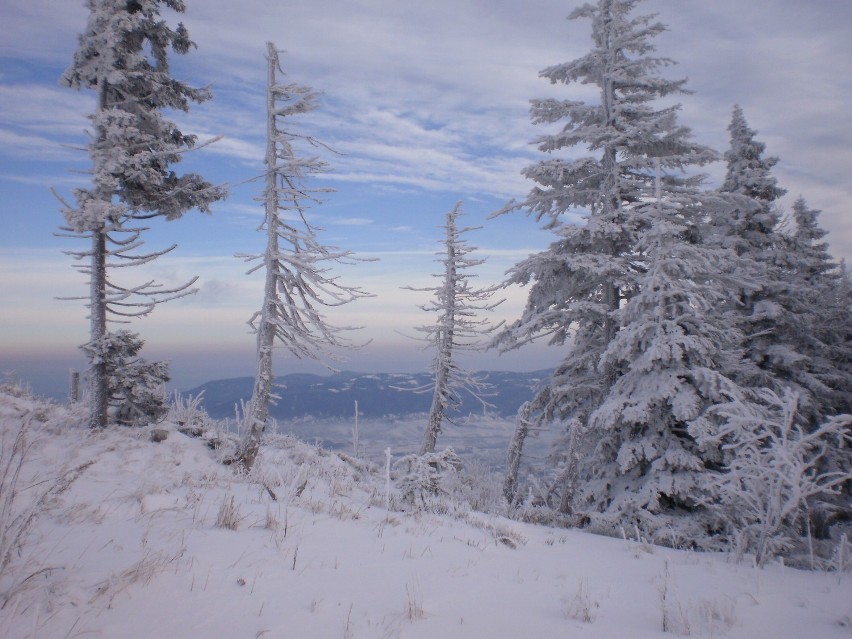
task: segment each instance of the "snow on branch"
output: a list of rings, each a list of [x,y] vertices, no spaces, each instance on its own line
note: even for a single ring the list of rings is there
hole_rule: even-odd
[[[261,199],[264,206],[264,218],[258,229],[266,231],[266,246],[263,254],[237,254],[247,262],[258,262],[247,273],[263,271],[265,276],[264,295],[261,308],[249,319],[249,324],[257,334],[257,366],[249,416],[249,428],[239,447],[234,460],[245,469],[252,467],[269,415],[269,405],[272,400],[272,354],[275,344],[281,346],[293,357],[318,360],[327,366],[336,358],[335,348],[354,345],[345,335],[358,327],[332,325],[325,317],[322,309],[340,306],[371,295],[358,287],[346,285],[330,273],[332,266],[362,261],[350,251],[323,245],[317,237],[318,229],[308,220],[307,209],[320,201],[317,195],[330,189],[308,189],[303,180],[328,168],[318,157],[304,158],[297,155],[293,143],[300,139],[321,147],[313,138],[290,133],[286,118],[309,112],[316,108],[316,93],[308,87],[278,82],[278,73],[283,74],[277,50],[272,43],[267,43],[267,136],[265,185]]]
[[[758,566],[791,547],[792,541],[801,535],[800,529],[807,514],[808,501],[815,497],[836,494],[843,484],[852,480],[852,472],[848,464],[841,470],[826,469],[821,462],[831,450],[848,450],[852,444],[852,415],[835,415],[812,430],[805,430],[799,422],[799,394],[787,387],[781,396],[768,388],[759,390],[756,402],[732,402],[714,407],[711,411],[725,421],[718,435],[728,442],[724,446],[732,458],[726,469],[714,475],[713,486],[716,497],[714,508],[731,529],[739,554],[752,551]]]

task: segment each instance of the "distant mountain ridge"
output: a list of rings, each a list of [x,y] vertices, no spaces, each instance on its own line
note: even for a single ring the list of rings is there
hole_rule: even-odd
[[[271,416],[280,421],[305,417],[328,418],[351,417],[354,412],[354,402],[358,401],[359,414],[365,417],[379,417],[429,412],[432,396],[431,391],[418,393],[408,390],[426,387],[434,380],[432,373],[380,373],[370,374],[344,371],[326,376],[296,373],[277,377],[275,390],[279,398],[270,409]],[[487,410],[491,413],[505,417],[513,416],[524,402],[532,398],[536,389],[551,375],[549,370],[529,372],[508,372],[496,371],[480,373],[482,379],[493,387],[486,399],[494,407]],[[185,393],[196,396],[203,391],[202,405],[211,417],[220,419],[234,416],[236,406],[250,399],[253,383],[253,377],[237,378],[209,381]],[[464,392],[459,414],[483,413],[482,402]]]

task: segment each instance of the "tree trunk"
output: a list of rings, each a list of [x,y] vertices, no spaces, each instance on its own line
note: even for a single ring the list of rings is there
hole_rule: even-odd
[[[265,279],[264,299],[259,320],[257,340],[256,372],[253,390],[247,417],[247,430],[237,452],[237,461],[248,471],[253,465],[268,421],[273,381],[272,356],[278,318],[278,314],[275,302],[277,282],[279,278],[278,257],[278,212],[279,208],[276,167],[277,159],[274,85],[276,69],[278,65],[277,53],[272,43],[267,43],[268,51],[267,134],[266,165],[265,210],[267,233],[267,249],[264,257],[266,274]]]
[[[435,452],[437,438],[441,428],[447,404],[447,397],[450,390],[450,372],[453,364],[452,362],[455,331],[458,278],[456,268],[456,246],[457,236],[455,220],[458,210],[458,205],[453,211],[447,214],[447,249],[443,303],[445,311],[444,325],[437,332],[437,346],[435,387],[429,420],[420,454]]]
[[[440,432],[444,415],[446,401],[445,396],[447,389],[447,370],[441,367],[437,373],[435,386],[432,403],[429,416],[429,421],[425,432],[423,444],[420,453],[421,455],[434,452],[436,447],[437,437]]]
[[[604,182],[604,216],[609,218],[610,225],[614,227],[615,219],[621,208],[621,190],[617,148],[610,143],[605,147],[602,162],[606,176]],[[620,305],[620,290],[611,280],[607,279],[604,284],[604,296],[608,311],[604,321],[605,345],[610,343],[614,337],[618,327],[613,315]],[[607,75],[604,79],[601,98],[606,127],[615,128],[616,111],[615,82],[613,76]],[[611,2],[603,3],[601,11],[604,24],[605,50],[609,52],[609,65],[614,67],[619,51],[613,44],[613,20]],[[621,253],[616,238],[612,236],[613,230],[609,229],[606,240],[609,253],[615,261]]]
[[[570,430],[568,445],[568,453],[565,462],[565,466],[559,478],[558,483],[561,489],[560,500],[558,507],[558,513],[569,515],[573,514],[574,508],[574,500],[577,489],[579,477],[579,455],[578,446],[579,444],[577,430],[580,422],[576,421],[569,426]]]
[[[107,281],[106,265],[107,257],[107,226],[105,220],[91,231],[90,304],[90,345],[100,344],[107,333],[107,303],[106,299]],[[94,429],[107,427],[108,419],[109,390],[108,385],[108,367],[103,357],[90,353],[89,383],[90,389],[90,427]],[[104,112],[107,107],[107,81],[101,77],[98,88],[98,112]],[[107,193],[102,186],[97,186],[95,190],[96,197],[106,203],[112,202],[112,193]],[[103,145],[106,140],[106,132],[99,126],[96,144]],[[94,167],[95,174],[101,173],[101,167]]]
[[[519,469],[521,460],[524,443],[529,431],[529,420],[531,413],[531,403],[525,402],[519,409],[515,431],[507,454],[507,473],[504,481],[503,492],[509,506],[514,505],[516,501]]]
[[[100,343],[106,334],[106,233],[103,227],[92,232],[92,244],[90,286],[90,344],[94,345]],[[107,364],[103,358],[91,353],[90,358],[89,380],[90,392],[90,427],[94,429],[107,427],[108,419],[108,411],[109,395],[107,373]]]
[[[450,368],[452,364],[452,352],[453,330],[444,328],[438,331],[438,349],[436,377],[432,404],[430,410],[429,420],[420,454],[433,453],[436,448],[437,438],[440,432],[447,404],[447,397],[450,390]]]
[[[80,396],[80,372],[74,369],[70,369],[69,403],[74,404],[78,403]]]

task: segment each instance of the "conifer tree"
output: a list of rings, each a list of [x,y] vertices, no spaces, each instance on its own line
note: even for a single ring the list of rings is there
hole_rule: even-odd
[[[758,441],[762,447],[760,462],[771,464],[774,484],[799,482],[787,464],[792,457],[786,447],[794,438],[780,438],[770,445],[763,436],[773,428],[772,410],[767,411],[766,398],[795,397],[795,428],[803,430],[807,438],[850,409],[850,358],[849,304],[843,301],[843,281],[822,240],[825,234],[817,224],[818,211],[811,210],[801,198],[793,205],[793,235],[783,233],[777,201],[785,192],[770,172],[779,159],[764,156],[766,146],[755,139],[756,132],[750,128],[740,107],[735,107],[730,125],[731,145],[725,156],[728,171],[720,193],[733,205],[712,214],[713,242],[736,251],[729,270],[738,270],[741,277],[732,281],[733,299],[718,306],[725,322],[740,333],[743,358],[726,372],[748,391],[740,401],[732,401],[710,411],[717,415],[726,415],[727,423],[709,428],[695,428],[700,442],[724,447],[726,473],[740,473],[744,467],[756,470],[752,446]],[[753,487],[743,489],[752,480],[722,474],[710,492],[718,492],[711,501],[717,510],[733,498],[746,502],[756,497]],[[807,499],[817,534],[824,534],[832,514],[844,498],[816,492]],[[850,457],[847,446],[827,447],[812,472],[834,476],[849,469]],[[766,536],[760,544],[762,548],[776,541]],[[760,414],[764,420],[750,418]]]
[[[88,250],[69,253],[84,264],[78,268],[89,276],[90,291],[88,301],[91,340],[83,347],[90,360],[91,427],[106,426],[110,402],[108,349],[112,343],[107,323],[111,319],[148,315],[157,304],[190,293],[191,282],[168,290],[152,280],[132,287],[120,284],[109,275],[116,268],[145,264],[173,250],[175,246],[149,253],[138,253],[145,227],[139,222],[160,217],[173,221],[194,207],[206,213],[213,202],[224,197],[224,189],[212,186],[197,174],[178,175],[169,167],[196,144],[195,136],[184,134],[161,114],[164,109],[188,110],[190,104],[210,99],[208,90],[193,88],[171,77],[168,61],[170,53],[186,54],[193,45],[183,24],[172,30],[159,16],[162,5],[180,13],[186,9],[180,0],[88,0],[89,18],[72,63],[60,80],[66,87],[91,89],[97,93],[97,106],[92,118],[93,134],[88,149],[93,163],[91,188],[75,190],[75,205],[65,205],[66,233],[91,242]]]
[[[736,235],[751,247],[766,247],[780,219],[777,212],[771,204],[785,194],[786,190],[778,186],[776,178],[771,174],[771,170],[780,160],[776,157],[763,157],[766,149],[765,144],[755,139],[756,131],[750,128],[741,107],[737,104],[733,110],[728,130],[730,135],[730,147],[724,155],[727,167],[725,179],[721,188],[721,192],[741,194],[758,202],[760,207],[751,207],[743,211],[735,211],[736,215],[728,215],[729,219],[736,220]],[[738,252],[744,252],[750,249],[738,243]]]
[[[774,293],[773,302],[779,310],[766,325],[772,366],[763,369],[772,374],[766,387],[752,388],[743,401],[724,402],[711,410],[725,422],[713,428],[711,437],[726,449],[725,469],[715,477],[709,489],[715,493],[711,505],[731,529],[740,551],[752,547],[759,563],[775,553],[790,550],[806,530],[816,538],[829,538],[831,525],[838,519],[849,518],[851,453],[848,442],[852,405],[852,328],[848,274],[829,255],[818,220],[819,211],[809,208],[801,196],[793,203],[792,234],[777,234],[778,247],[766,269],[779,283],[775,288],[769,276],[763,286]]]
[[[809,388],[813,394],[815,402],[815,418],[818,422],[826,416],[852,412],[852,312],[848,275],[843,266],[830,255],[827,243],[822,240],[828,233],[819,226],[818,218],[821,211],[809,208],[803,197],[799,197],[792,207],[794,231],[784,244],[787,266],[785,270],[788,280],[790,305],[798,320],[796,335],[799,350],[808,357],[809,370],[816,380]]]
[[[746,272],[748,284],[739,288],[731,304],[721,307],[729,322],[742,333],[745,360],[733,375],[741,384],[755,389],[766,387],[780,395],[792,387],[799,395],[798,409],[801,415],[814,426],[826,416],[832,414],[848,381],[831,360],[845,350],[837,337],[844,331],[836,324],[829,328],[829,317],[842,318],[841,306],[832,303],[837,292],[836,267],[820,239],[826,234],[815,223],[818,212],[809,210],[801,197],[793,206],[795,230],[791,237],[779,231],[780,216],[776,202],[785,192],[770,173],[778,158],[764,157],[765,145],[755,139],[756,132],[749,127],[740,107],[735,107],[730,125],[731,147],[726,153],[727,173],[721,192],[723,196],[733,196],[731,210],[712,216],[716,242],[737,252],[736,268]]]
[[[323,307],[338,306],[368,295],[360,289],[343,285],[329,271],[327,264],[351,262],[352,252],[322,245],[316,236],[319,229],[307,219],[307,210],[326,189],[309,189],[304,183],[307,177],[324,171],[327,165],[316,157],[302,158],[297,156],[293,144],[298,138],[317,146],[315,139],[293,133],[284,119],[316,109],[316,93],[307,86],[280,83],[281,68],[277,51],[272,43],[267,43],[267,138],[263,228],[266,232],[267,244],[263,254],[240,255],[248,261],[260,261],[249,273],[262,269],[265,275],[264,297],[261,308],[248,322],[258,335],[255,381],[247,415],[247,430],[240,444],[234,461],[247,470],[252,467],[269,419],[269,405],[273,398],[272,354],[276,342],[296,357],[324,360],[333,358],[332,348],[349,344],[341,334],[350,328],[331,325],[323,314]]]
[[[724,156],[727,167],[724,183],[719,191],[732,205],[713,211],[710,219],[715,235],[707,240],[733,250],[737,259],[731,263],[729,271],[740,271],[742,281],[730,303],[719,308],[728,322],[742,333],[745,359],[732,374],[743,384],[754,388],[768,386],[778,389],[774,362],[801,360],[785,333],[777,328],[790,320],[784,301],[784,282],[778,259],[783,238],[777,230],[780,219],[776,201],[787,192],[779,186],[771,171],[778,161],[777,157],[765,157],[765,144],[755,139],[756,132],[750,128],[740,107],[735,105],[729,127],[730,145]]]
[[[469,245],[463,236],[479,227],[458,227],[457,220],[461,213],[461,202],[446,215],[444,248],[438,255],[443,266],[442,282],[439,286],[427,288],[406,287],[410,290],[427,291],[434,294],[434,299],[420,307],[423,311],[439,313],[436,322],[417,329],[426,334],[425,340],[436,350],[433,360],[434,381],[430,386],[433,398],[420,454],[433,453],[448,410],[461,406],[461,393],[465,391],[481,401],[487,385],[470,372],[461,367],[458,361],[459,351],[482,349],[481,338],[495,329],[486,318],[477,317],[479,313],[490,311],[502,302],[491,303],[492,288],[476,288],[471,285],[472,274],[469,270],[483,264],[485,260],[469,257],[476,248]]]
[[[649,269],[648,236],[639,242],[654,220],[644,203],[654,199],[656,174],[663,173],[664,198],[676,192],[690,199],[688,206],[696,208],[695,191],[701,179],[684,176],[683,169],[716,159],[714,152],[691,141],[689,130],[677,123],[678,106],[656,106],[658,99],[684,92],[685,80],[667,80],[659,72],[674,62],[654,55],[652,39],[666,29],[651,16],[631,17],[638,0],[599,0],[576,9],[569,17],[592,19],[593,50],[577,60],[545,69],[540,74],[554,83],[595,85],[599,91],[599,103],[554,99],[534,100],[530,111],[535,124],[562,123],[560,131],[538,138],[539,149],[554,156],[525,169],[525,175],[538,183],[526,200],[514,206],[527,209],[558,237],[548,249],[515,265],[507,283],[531,286],[523,316],[500,334],[495,342],[503,348],[514,348],[538,336],[549,336],[551,344],[565,347],[566,356],[534,403],[538,421],[561,420],[568,429],[554,450],[551,462],[560,495],[559,509],[570,512],[578,462],[584,465],[578,476],[600,475],[604,466],[610,467],[631,435],[618,427],[600,442],[588,418],[600,407],[627,364],[620,357],[604,356],[619,331],[620,308],[638,292],[641,276]],[[576,159],[563,159],[558,153],[579,145],[593,155]],[[585,505],[604,509],[605,495],[600,502]],[[575,445],[585,447],[582,455],[569,448]]]
[[[138,355],[144,343],[136,334],[129,331],[120,330],[113,332],[108,332],[99,351],[106,361],[108,390],[111,403],[115,406],[114,422],[123,425],[143,425],[160,421],[169,411],[165,386],[165,382],[169,381],[167,362],[149,362]]]
[[[735,331],[716,320],[713,309],[728,298],[725,281],[719,276],[730,257],[729,252],[703,243],[702,233],[705,208],[702,194],[692,187],[664,186],[660,175],[655,199],[634,204],[635,211],[645,213],[649,222],[637,241],[636,252],[644,256],[645,271],[637,278],[636,291],[618,312],[621,327],[603,354],[600,365],[617,368],[620,373],[589,421],[595,460],[578,489],[578,504],[592,510],[592,520],[613,532],[628,523],[640,526],[648,537],[659,541],[660,531],[675,530],[684,523],[681,515],[693,517],[707,496],[705,470],[723,461],[718,444],[705,445],[704,433],[715,425],[704,413],[718,402],[741,398],[740,388],[723,374],[730,359],[740,357]],[[692,535],[701,535],[694,519]]]

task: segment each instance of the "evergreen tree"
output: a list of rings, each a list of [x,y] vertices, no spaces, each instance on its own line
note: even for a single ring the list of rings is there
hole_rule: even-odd
[[[785,193],[770,172],[778,159],[764,156],[765,145],[755,140],[756,132],[749,127],[740,108],[735,106],[730,127],[731,145],[726,155],[727,171],[721,194],[733,197],[731,210],[713,217],[717,243],[734,248],[738,256],[736,268],[746,271],[748,284],[738,289],[734,303],[722,308],[731,323],[743,333],[743,348],[748,366],[740,366],[734,375],[742,384],[754,388],[768,387],[781,396],[790,387],[799,394],[798,411],[814,427],[828,415],[848,410],[848,364],[844,376],[842,360],[848,361],[849,347],[841,335],[849,331],[841,326],[848,317],[837,297],[839,291],[836,267],[821,239],[826,234],[816,225],[818,212],[808,209],[803,199],[797,200],[793,207],[794,231],[791,237],[779,231],[780,216],[776,206],[777,199]]]
[[[129,331],[120,330],[107,333],[102,340],[94,344],[89,344],[84,348],[96,351],[89,353],[90,357],[104,359],[107,376],[107,383],[109,402],[114,411],[114,419],[116,423],[129,426],[140,426],[158,422],[165,417],[169,409],[166,400],[165,383],[169,381],[167,362],[149,362],[138,355],[144,343],[136,334]]]
[[[758,202],[760,207],[750,207],[729,217],[736,220],[736,235],[751,247],[766,247],[780,219],[777,212],[771,204],[785,194],[786,190],[778,187],[776,178],[771,174],[771,170],[779,161],[777,157],[764,157],[766,147],[764,143],[755,140],[756,131],[749,127],[741,107],[736,104],[728,129],[730,136],[730,149],[723,155],[727,165],[726,177],[721,188],[722,192],[739,194]],[[739,252],[750,250],[739,243]]]
[[[852,414],[852,300],[849,274],[843,262],[837,263],[828,252],[828,244],[822,240],[827,234],[818,224],[820,211],[810,208],[800,196],[794,203],[792,211],[793,233],[784,237],[783,270],[788,291],[786,298],[791,317],[796,321],[788,328],[803,363],[792,378],[798,391],[798,422],[808,435],[819,432],[824,423]],[[828,539],[833,522],[852,517],[850,510],[852,482],[847,478],[840,486],[840,495],[821,493],[811,497],[807,508],[813,536]],[[814,472],[825,474],[848,474],[852,464],[852,451],[848,445],[827,445]]]
[[[620,370],[602,405],[593,412],[589,424],[595,462],[584,475],[586,480],[578,488],[579,503],[592,511],[592,522],[616,531],[627,523],[639,526],[654,541],[682,525],[672,515],[692,515],[706,497],[706,467],[718,465],[723,460],[718,445],[702,445],[701,435],[714,425],[704,412],[718,402],[741,397],[739,388],[722,374],[730,359],[739,358],[738,341],[730,328],[714,321],[713,308],[727,299],[726,283],[718,277],[730,257],[728,251],[704,244],[701,233],[705,211],[701,195],[695,188],[674,186],[660,176],[656,199],[635,204],[635,209],[648,217],[648,225],[637,241],[636,252],[645,256],[646,271],[637,279],[636,292],[617,313],[621,327],[602,356],[600,364]],[[700,533],[696,526],[689,537]]]
[[[307,86],[279,83],[278,74],[282,72],[277,51],[272,43],[267,43],[267,118],[266,181],[263,197],[265,212],[266,249],[263,254],[241,255],[248,261],[261,261],[249,273],[262,269],[266,275],[262,308],[248,321],[257,334],[257,362],[254,386],[247,417],[247,432],[240,443],[235,459],[244,469],[251,469],[268,421],[273,383],[272,354],[276,341],[297,358],[323,359],[332,357],[331,348],[346,344],[340,333],[349,329],[330,325],[323,314],[322,307],[338,306],[368,295],[359,289],[340,284],[324,264],[349,262],[353,253],[320,244],[316,234],[319,229],[307,220],[308,205],[317,202],[317,194],[329,189],[311,190],[303,184],[307,176],[323,172],[327,165],[317,158],[301,158],[296,155],[292,142],[302,139],[316,146],[316,140],[292,133],[283,119],[316,109],[316,94]]]
[[[796,329],[796,339],[799,351],[808,358],[808,371],[815,379],[808,387],[814,398],[815,407],[812,412],[816,422],[830,415],[852,412],[852,308],[850,304],[848,275],[842,265],[836,262],[828,251],[828,245],[822,239],[828,234],[818,224],[819,211],[809,208],[804,198],[798,197],[793,206],[794,233],[786,240],[784,253],[789,267],[786,271],[790,293],[789,304],[798,322]]]
[[[470,254],[477,249],[468,245],[463,236],[477,227],[458,227],[457,219],[461,213],[461,202],[446,215],[444,249],[438,255],[443,266],[442,283],[437,287],[407,289],[434,293],[434,299],[420,307],[423,311],[439,313],[436,322],[417,329],[426,334],[425,341],[436,349],[433,364],[435,379],[431,386],[417,391],[432,390],[433,395],[428,424],[425,431],[421,454],[434,453],[438,436],[447,417],[447,410],[461,406],[461,392],[465,391],[481,401],[487,386],[472,373],[463,369],[458,362],[458,351],[481,349],[480,338],[494,330],[487,319],[477,318],[477,313],[493,310],[502,300],[495,303],[490,301],[493,292],[491,288],[478,289],[471,286],[469,270],[483,264],[484,260],[472,258]]]
[[[812,518],[814,535],[824,536],[833,518],[848,508],[848,481],[845,499],[820,490],[807,494],[802,486],[815,487],[814,478],[839,477],[848,472],[850,457],[847,445],[820,447],[819,455],[801,466],[802,444],[823,431],[826,423],[842,424],[842,413],[850,413],[850,313],[841,276],[822,241],[825,233],[817,224],[818,211],[811,210],[801,198],[793,205],[793,235],[782,233],[777,201],[785,192],[770,173],[778,158],[764,158],[765,145],[755,140],[756,133],[749,127],[740,108],[735,107],[730,127],[731,147],[726,154],[727,174],[721,192],[734,206],[712,217],[717,243],[735,249],[738,258],[730,264],[743,273],[730,304],[718,306],[730,325],[741,331],[744,359],[728,372],[750,391],[742,400],[719,405],[712,412],[727,418],[724,425],[698,431],[700,440],[707,445],[721,445],[725,451],[725,469],[710,486],[713,507],[734,530],[741,548],[752,545],[761,562],[770,550],[789,548],[790,540],[803,533],[802,514],[806,509]]]
[[[742,333],[745,359],[736,371],[730,371],[743,385],[755,388],[771,387],[780,392],[779,383],[790,383],[793,369],[803,367],[804,360],[791,338],[790,326],[793,321],[786,296],[786,280],[782,263],[784,239],[777,229],[781,219],[775,203],[786,191],[778,186],[771,170],[779,160],[774,157],[764,157],[765,145],[755,139],[756,132],[748,126],[741,107],[735,106],[728,129],[730,133],[730,148],[725,154],[727,172],[720,193],[731,202],[731,207],[713,212],[711,221],[716,235],[711,241],[733,250],[738,258],[730,266],[729,271],[741,271],[741,284],[729,304],[719,308],[728,322]]]
[[[576,60],[546,69],[540,74],[554,83],[596,85],[599,91],[599,103],[549,99],[532,101],[531,116],[536,124],[564,123],[559,132],[538,138],[539,150],[551,154],[580,145],[596,155],[575,160],[553,157],[525,169],[525,175],[538,183],[525,201],[515,206],[527,208],[559,238],[548,249],[517,264],[510,272],[509,284],[531,285],[524,315],[500,334],[495,342],[504,348],[517,347],[537,336],[549,336],[551,343],[566,347],[566,357],[532,405],[539,422],[558,418],[568,428],[551,456],[562,510],[571,511],[576,477],[600,476],[610,468],[630,436],[618,426],[604,442],[594,442],[600,434],[588,419],[604,402],[610,388],[626,368],[622,358],[604,355],[618,332],[622,305],[636,295],[642,275],[649,269],[649,236],[639,242],[654,220],[644,203],[655,199],[655,176],[662,171],[665,196],[677,192],[689,198],[692,209],[700,178],[684,177],[683,169],[716,159],[713,152],[690,141],[690,131],[677,123],[678,106],[656,107],[658,99],[684,92],[685,80],[667,80],[658,72],[674,62],[655,56],[651,40],[666,28],[649,16],[630,16],[638,0],[603,0],[577,8],[569,17],[591,19],[594,45],[590,53]],[[586,506],[602,510],[607,504],[591,501]],[[574,444],[584,449],[582,455],[571,448]],[[584,214],[583,223],[572,221]]]
[[[130,287],[119,284],[108,276],[113,268],[146,264],[176,247],[145,254],[137,252],[145,228],[137,223],[158,217],[174,220],[193,207],[208,213],[210,204],[224,196],[224,190],[211,185],[196,174],[177,175],[169,166],[181,160],[181,154],[195,146],[196,136],[186,135],[162,116],[162,109],[188,110],[190,103],[208,100],[211,94],[205,89],[195,89],[171,77],[168,61],[170,51],[185,55],[193,45],[183,24],[172,30],[160,16],[161,5],[182,13],[186,9],[180,0],[88,0],[89,18],[72,63],[60,80],[66,87],[91,89],[97,93],[97,109],[91,117],[94,132],[88,148],[93,164],[91,188],[75,190],[76,204],[65,206],[66,233],[90,241],[90,249],[70,253],[84,264],[78,268],[89,276],[90,291],[88,301],[91,340],[84,348],[90,359],[91,427],[104,427],[107,422],[110,399],[108,362],[103,347],[110,342],[107,319],[147,315],[157,304],[190,293],[191,282],[168,290],[153,281]]]

